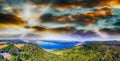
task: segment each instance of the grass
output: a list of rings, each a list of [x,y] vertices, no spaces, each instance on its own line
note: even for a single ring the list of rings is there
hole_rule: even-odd
[[[58,55],[62,55],[63,53],[60,51],[51,51],[50,53]]]
[[[7,47],[9,45],[0,45],[0,49]]]
[[[7,47],[9,45],[5,42],[0,42],[0,49]]]
[[[24,46],[24,44],[13,44],[17,47],[20,48]]]

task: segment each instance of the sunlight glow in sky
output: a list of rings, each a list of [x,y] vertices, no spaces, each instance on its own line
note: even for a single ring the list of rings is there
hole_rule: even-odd
[[[71,41],[75,41],[75,40],[84,42],[86,40],[112,40],[117,39],[115,40],[120,40],[119,36],[120,32],[119,31],[120,27],[119,22],[120,24],[119,18],[120,20],[120,11],[119,13],[120,8],[120,4],[116,1],[109,1],[109,4],[108,1],[106,3],[102,2],[97,5],[91,4],[91,6],[90,7],[86,7],[88,3],[87,4],[83,2],[85,5],[85,6],[81,4],[79,5],[74,4],[75,1],[72,3],[67,5],[56,0],[57,1],[53,2],[54,0],[52,2],[48,2],[44,3],[45,2],[39,3],[34,3],[33,1],[25,2],[23,1],[25,0],[19,0],[19,2],[17,5],[16,2],[18,2],[18,0],[6,0],[0,4],[1,8],[0,11],[1,17],[3,14],[7,16],[0,19],[2,19],[0,22],[0,38],[9,38],[30,39],[49,40],[62,40]],[[8,14],[13,15],[19,18],[15,19],[17,18],[10,20],[12,19],[10,18],[6,20]],[[107,5],[103,6],[99,6],[99,5],[103,5],[103,3]],[[67,3],[69,3],[69,1],[64,1]],[[14,19],[17,21],[12,21]],[[82,2],[80,1],[78,1],[78,2]],[[6,21],[3,21],[4,19]],[[17,19],[20,18],[22,19]],[[9,19],[10,21],[8,21]],[[115,3],[117,4],[114,4]],[[17,23],[19,24],[16,24]]]

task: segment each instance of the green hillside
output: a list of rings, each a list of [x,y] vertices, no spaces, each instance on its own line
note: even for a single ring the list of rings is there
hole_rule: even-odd
[[[19,55],[14,57],[14,58],[11,59],[11,61],[18,61],[16,60],[25,61],[59,61],[59,60],[55,58],[60,58],[58,56],[47,52],[40,48],[38,45],[34,44],[28,44],[26,45],[22,48],[20,49],[21,51]]]
[[[35,44],[27,44],[23,47],[19,49],[20,48],[18,48],[13,45],[12,44],[12,48],[10,44],[8,47],[3,48],[2,52],[3,51],[6,51],[12,55],[12,58],[8,61],[120,61],[120,42],[94,42],[86,44],[76,46],[72,48],[61,50],[49,52],[45,51],[37,45]],[[4,57],[0,57],[0,59],[2,59],[3,61],[7,60],[2,58]],[[9,47],[10,49],[7,48]],[[11,52],[12,51],[14,52]]]
[[[100,42],[101,43],[96,42],[94,43],[89,43],[84,45],[80,45],[72,48],[71,49],[67,49],[64,51],[63,52],[63,56],[67,56],[67,58],[65,58],[70,60],[68,61],[120,61],[120,46],[116,45],[115,46],[116,42],[115,43],[113,42],[114,43],[109,42],[105,43],[107,42],[104,43]]]

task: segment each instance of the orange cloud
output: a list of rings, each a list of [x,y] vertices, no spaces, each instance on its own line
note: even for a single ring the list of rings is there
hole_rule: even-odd
[[[4,14],[0,13],[0,28],[8,28],[12,27],[16,28],[23,27],[23,25],[24,21],[20,18],[14,15],[6,14]]]
[[[86,12],[81,14],[79,13],[75,15],[68,15],[70,14],[66,15],[58,16],[53,16],[50,14],[43,16],[41,18],[43,22],[57,22],[61,23],[70,22],[76,22],[81,24],[82,25],[93,25],[98,19],[110,16],[113,16],[114,14],[111,8],[112,7],[106,6],[104,6],[99,8],[93,9],[93,11]]]

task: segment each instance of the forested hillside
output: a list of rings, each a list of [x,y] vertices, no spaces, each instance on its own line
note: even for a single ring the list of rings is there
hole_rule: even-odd
[[[35,44],[26,44],[22,47],[21,48],[17,48],[14,44],[11,44],[4,48],[0,50],[0,51],[9,53],[13,56],[12,57],[9,61],[120,61],[120,42],[93,42],[85,44],[84,44],[73,47],[68,49],[60,50],[52,51],[52,53],[47,51],[45,51],[37,45]],[[0,56],[0,60],[5,61],[7,61],[7,59],[6,59],[2,56]]]

